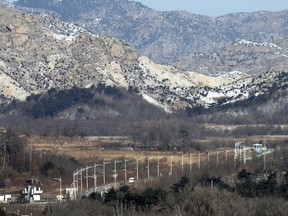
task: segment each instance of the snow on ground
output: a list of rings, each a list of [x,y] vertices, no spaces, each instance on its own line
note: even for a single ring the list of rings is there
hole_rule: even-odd
[[[172,113],[172,111],[166,106],[158,102],[158,101],[146,94],[142,93],[142,95],[143,99],[147,101],[149,103],[153,105],[161,108],[167,113]]]
[[[239,41],[238,44],[246,45],[251,46],[261,46],[273,48],[279,49],[281,50],[282,48],[273,43],[267,43],[269,42],[262,43],[254,42],[247,40],[243,39]]]
[[[244,90],[246,86],[250,83],[253,77],[240,71],[232,71],[229,73],[221,74],[214,76],[209,76],[195,72],[183,71],[179,71],[173,67],[164,65],[156,64],[146,57],[139,57],[139,66],[145,71],[144,76],[151,87],[157,85],[156,89],[164,85],[169,85],[171,91],[179,97],[189,100],[194,103],[198,103],[206,107],[216,103],[219,99],[224,98],[228,99],[227,103],[243,99],[249,97],[249,91]],[[143,98],[150,103],[158,107],[160,107],[169,112],[167,104],[162,104],[158,101],[147,94],[143,94]],[[190,90],[195,87],[200,90]],[[169,101],[175,101],[173,99]]]
[[[51,36],[56,39],[59,40],[64,40],[70,42],[72,42],[76,37],[76,35],[67,35],[61,34],[51,33]]]
[[[225,96],[223,95],[225,94],[221,93],[209,91],[207,95],[207,96],[202,97],[201,100],[207,104],[212,104],[216,102],[218,98]]]

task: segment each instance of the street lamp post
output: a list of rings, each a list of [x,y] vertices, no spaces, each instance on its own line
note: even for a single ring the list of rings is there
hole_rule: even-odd
[[[157,171],[157,175],[159,179],[160,173],[160,156],[158,156],[158,160]]]
[[[139,179],[139,160],[142,160],[138,158],[136,160],[136,176],[137,182]]]
[[[75,175],[75,178],[77,191],[78,193],[79,181],[79,172],[77,168]]]
[[[127,162],[131,161],[126,159],[124,160],[124,164],[125,178],[125,183],[127,180]]]
[[[170,158],[170,175],[174,174],[173,173],[173,161],[172,160],[174,156],[171,155]]]
[[[82,169],[82,166],[80,170],[79,169],[80,173],[80,187],[82,193],[83,179],[83,174],[82,173],[84,169]]]
[[[117,163],[119,163],[123,161],[121,160],[115,160],[114,163],[114,180],[116,183],[117,179]]]
[[[76,186],[76,179],[77,171],[74,171],[73,174],[73,183],[72,181],[73,190],[75,190]]]
[[[97,166],[101,166],[104,164],[94,164],[94,176],[93,174],[94,178],[94,187],[96,191],[97,183],[97,174],[96,170]]]
[[[247,159],[246,150],[246,146],[244,146],[244,156],[243,161],[245,165],[246,163],[246,157]]]
[[[61,203],[62,199],[62,191],[61,193],[62,187],[61,189],[62,185],[62,181],[60,176],[59,178],[55,178],[53,179],[59,181],[60,185],[59,192],[60,197],[59,198]]]
[[[159,156],[157,157],[158,159],[157,172],[157,176],[160,177],[160,159],[164,158]]]
[[[86,176],[83,178],[86,178],[86,190],[90,189],[89,188],[89,169],[94,167],[92,166],[90,166],[86,165],[86,168],[83,168],[83,172],[85,169],[86,173]]]
[[[72,182],[73,190],[73,198],[75,201],[76,197],[76,193],[78,192],[78,180],[79,176],[78,178],[79,171],[77,170],[73,172],[73,184]]]
[[[88,190],[88,188],[89,186],[88,187],[89,181],[88,172],[89,168],[87,164],[86,166],[86,190]]]

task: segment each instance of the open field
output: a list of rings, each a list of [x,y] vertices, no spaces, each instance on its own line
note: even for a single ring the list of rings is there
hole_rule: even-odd
[[[79,160],[87,158],[91,158],[95,157],[107,160],[122,157],[133,158],[135,159],[139,157],[148,156],[156,157],[159,156],[163,157],[172,155],[171,153],[181,156],[182,153],[186,154],[193,153],[198,153],[198,151],[194,150],[186,152],[179,152],[175,151],[171,152],[165,151],[148,151],[134,150],[131,146],[134,142],[127,137],[102,137],[104,136],[96,137],[83,137],[85,138],[77,137],[49,137],[46,136],[42,137],[28,137],[28,143],[33,149],[37,151],[48,152],[59,154],[63,154],[71,156]],[[211,137],[206,139],[200,140],[193,140],[199,143],[205,145],[214,141],[219,143],[222,140],[227,149],[226,141],[231,142],[231,147],[234,147],[234,142],[240,141],[237,138],[233,139],[230,138],[223,141],[223,137],[222,138]],[[136,144],[135,148],[136,150],[138,146]]]
[[[248,146],[252,146],[252,144],[263,140],[267,143],[268,147],[283,145],[288,142],[288,136],[284,135],[280,135],[276,136],[250,136],[246,138],[240,137],[209,137],[202,139],[192,140],[192,142],[197,143],[202,146],[204,150],[191,149],[191,150],[182,152],[176,151],[148,151],[134,150],[131,146],[133,145],[133,141],[129,139],[129,137],[122,136],[112,137],[74,137],[28,137],[28,144],[35,150],[45,154],[49,152],[52,153],[68,155],[74,158],[81,163],[91,163],[97,161],[107,160],[107,161],[119,158],[125,158],[134,159],[148,157],[156,159],[159,155],[164,161],[170,161],[170,157],[173,153],[173,161],[181,163],[182,159],[182,154],[185,154],[184,163],[189,163],[190,159],[188,156],[191,152],[192,156],[192,164],[198,161],[197,155],[201,152],[201,160],[205,160],[206,156],[209,152],[211,157],[215,156],[217,149],[223,157],[224,151],[228,151],[228,156],[234,155],[234,142],[243,141]],[[215,144],[214,148],[210,147]]]

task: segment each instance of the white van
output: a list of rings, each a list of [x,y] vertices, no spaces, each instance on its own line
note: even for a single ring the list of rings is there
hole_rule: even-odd
[[[130,177],[128,181],[130,183],[134,183],[135,181],[135,177]]]

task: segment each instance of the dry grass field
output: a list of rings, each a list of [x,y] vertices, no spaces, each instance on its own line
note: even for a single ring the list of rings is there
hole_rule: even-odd
[[[119,158],[126,158],[133,159],[150,157],[152,159],[156,159],[159,155],[162,159],[167,160],[171,158],[171,152],[149,151],[135,151],[130,148],[125,149],[125,147],[118,150],[105,149],[105,146],[116,145],[123,146],[128,145],[133,142],[126,137],[89,137],[85,138],[75,137],[71,138],[67,137],[30,137],[28,140],[29,145],[35,150],[44,153],[54,153],[62,155],[66,155],[70,156],[74,158],[78,161],[82,163],[90,163],[103,160],[107,161]],[[177,162],[178,161],[182,160],[182,153],[174,152],[173,161]],[[186,157],[185,160],[189,160]],[[188,161],[184,161],[188,163]]]
[[[200,144],[205,151],[192,150],[188,152],[179,152],[141,151],[136,151],[131,148],[133,141],[128,138],[130,137],[105,137],[101,136],[97,137],[51,137],[45,136],[43,137],[28,137],[28,143],[33,149],[42,153],[52,153],[71,156],[72,157],[81,163],[91,163],[98,161],[106,160],[107,161],[119,158],[126,158],[130,159],[145,158],[149,156],[151,160],[156,160],[159,156],[163,160],[169,162],[172,154],[174,163],[181,163],[182,159],[182,154],[184,153],[184,163],[190,163],[190,159],[189,154],[192,153],[192,163],[198,162],[198,154],[201,153],[201,160],[208,160],[208,151],[211,157],[215,157],[217,149],[220,153],[221,157],[225,157],[226,151],[229,157],[234,154],[234,143],[240,141],[244,141],[247,145],[251,145],[264,139],[268,146],[275,146],[275,145],[287,143],[288,136],[251,136],[247,138],[219,137],[208,137],[204,139],[194,140],[192,141]],[[112,146],[120,146],[116,150],[110,147]],[[215,144],[215,148],[210,147]]]

